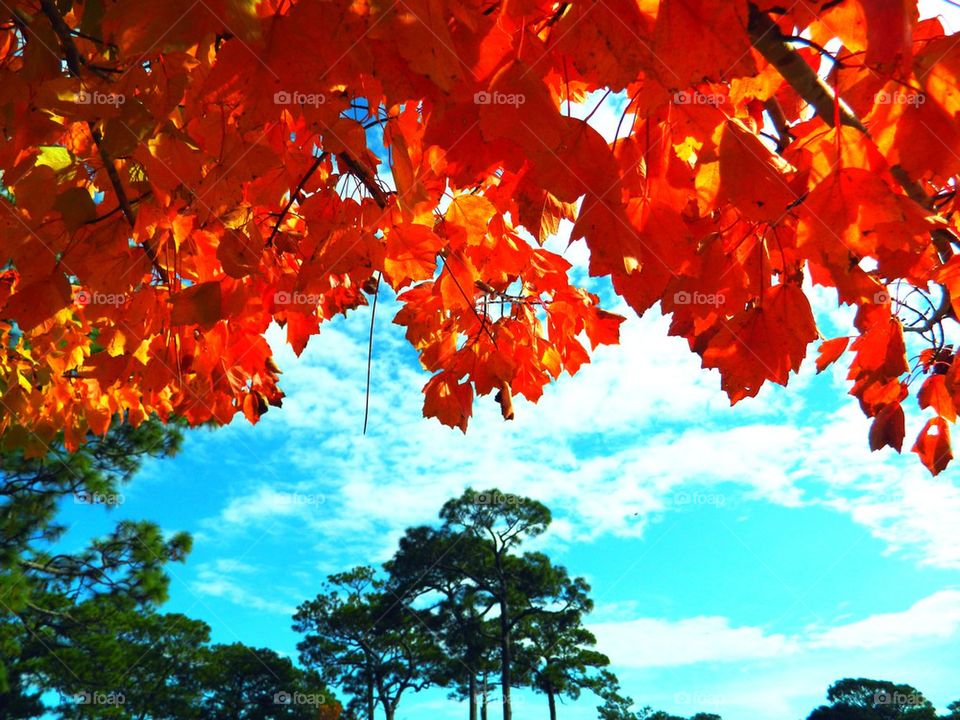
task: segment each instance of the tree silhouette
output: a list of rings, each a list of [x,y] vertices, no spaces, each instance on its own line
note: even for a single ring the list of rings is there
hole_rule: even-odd
[[[827,698],[831,705],[819,707],[811,713],[808,720],[895,720],[899,719],[920,720],[936,720],[937,715],[934,707],[918,690],[909,685],[863,678],[845,678],[833,683],[828,690]]]
[[[86,548],[73,552],[55,551],[66,528],[55,519],[61,502],[70,502],[82,507],[96,505],[111,507],[122,501],[122,488],[147,458],[171,456],[180,447],[181,435],[178,425],[149,420],[138,427],[119,425],[104,437],[93,437],[74,454],[65,453],[61,444],[45,456],[29,456],[18,448],[0,452],[0,649],[0,708],[7,718],[36,717],[42,704],[35,680],[49,666],[60,670],[47,645],[57,646],[65,633],[75,634],[83,629],[80,619],[95,620],[87,610],[91,603],[114,607],[119,614],[129,612],[131,607],[150,608],[165,600],[169,582],[163,566],[170,561],[184,561],[192,541],[184,532],[168,537],[152,522],[122,520],[108,535],[91,540]]]
[[[379,704],[388,720],[393,720],[400,699],[407,690],[419,691],[430,684],[430,672],[436,653],[435,641],[420,621],[394,612],[395,601],[370,567],[358,567],[348,572],[332,575],[316,598],[300,605],[294,618],[294,628],[305,636],[298,646],[303,664],[318,671],[325,681],[344,687],[356,697],[362,697],[367,720],[373,720],[375,704]]]

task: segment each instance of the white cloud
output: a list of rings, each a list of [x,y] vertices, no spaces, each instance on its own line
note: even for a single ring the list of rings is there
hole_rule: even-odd
[[[875,650],[881,648],[915,647],[919,644],[949,640],[960,634],[960,590],[942,590],[922,599],[903,611],[871,615],[863,619],[825,629],[812,627],[796,635],[771,634],[757,626],[734,626],[728,618],[716,616],[701,616],[676,620],[644,618],[596,623],[589,626],[598,639],[598,648],[609,656],[615,666],[627,668],[660,668],[711,662],[730,663],[809,654],[824,650]]]
[[[296,490],[278,491],[274,486],[260,485],[251,492],[232,499],[220,514],[219,521],[231,525],[245,526],[263,519],[274,519],[282,517],[299,517],[315,513],[315,507],[324,505],[326,498],[322,493],[300,492]]]
[[[795,642],[783,635],[768,635],[762,629],[754,627],[732,627],[727,618],[702,616],[673,621],[650,618],[642,618],[623,622],[595,624],[590,627],[598,639],[598,648],[609,656],[614,665],[629,668],[665,667],[705,662],[738,662],[751,659],[778,657],[796,651]]]
[[[549,505],[560,522],[548,536],[561,543],[588,540],[602,535],[641,536],[656,517],[682,508],[678,497],[701,491],[720,494],[726,501],[761,501],[789,507],[823,504],[849,516],[897,552],[912,554],[923,564],[960,568],[960,491],[948,480],[929,478],[914,457],[901,458],[889,451],[870,453],[866,445],[868,424],[853,402],[839,397],[840,410],[809,409],[845,389],[841,375],[816,377],[809,362],[788,389],[768,385],[757,397],[730,408],[714,372],[703,372],[683,341],[666,337],[667,320],[652,314],[625,322],[621,346],[600,349],[579,375],[549,386],[538,406],[517,400],[517,420],[504,424],[491,397],[478,398],[467,436],[421,417],[421,388],[428,376],[415,365],[402,333],[390,321],[395,304],[384,300],[378,309],[369,431],[361,436],[366,368],[365,310],[329,324],[297,360],[273,330],[269,337],[278,351],[287,396],[282,409],[268,413],[257,428],[229,427],[216,435],[232,443],[254,432],[277,446],[270,455],[259,458],[265,472],[239,474],[232,499],[204,527],[207,532],[263,531],[277,524],[309,527],[320,543],[383,560],[406,526],[434,521],[441,504],[467,487],[497,484],[505,491],[533,496]],[[322,507],[296,502],[294,493],[325,498]]]
[[[873,615],[862,620],[838,626],[817,634],[810,641],[810,646],[843,649],[859,648],[870,649],[886,646],[900,645],[928,639],[946,639],[956,635],[960,627],[960,590],[943,590],[920,600],[905,611]]]
[[[188,585],[194,596],[205,596],[225,599],[235,604],[289,617],[295,613],[295,605],[265,598],[259,593],[251,592],[250,588],[243,586],[232,576],[238,574],[254,574],[258,572],[258,568],[233,560],[217,560],[214,564],[204,563],[196,566],[196,579]]]

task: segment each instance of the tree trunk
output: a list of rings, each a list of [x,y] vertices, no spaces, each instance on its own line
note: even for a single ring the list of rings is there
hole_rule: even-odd
[[[367,708],[368,720],[375,720],[375,709],[374,686],[374,681],[372,675],[368,678],[367,685]]]
[[[503,714],[503,720],[512,720],[511,698],[510,694],[511,686],[511,657],[509,611],[506,596],[506,589],[501,582],[500,612],[501,658],[501,683]]]
[[[395,706],[391,705],[387,703],[384,703],[384,707],[385,715],[386,720],[394,720],[395,714]]]
[[[551,688],[547,693],[549,708],[549,712],[550,720],[557,720],[555,696]]]
[[[488,687],[486,674],[484,674],[482,695],[481,716],[481,720],[488,720]]]
[[[469,689],[469,720],[477,720],[477,686],[476,675],[470,670]]]

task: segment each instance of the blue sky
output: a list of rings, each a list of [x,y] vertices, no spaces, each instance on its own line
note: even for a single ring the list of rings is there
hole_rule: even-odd
[[[787,389],[766,386],[757,398],[730,408],[715,372],[702,371],[682,340],[666,337],[667,321],[654,310],[623,325],[621,346],[600,349],[576,378],[562,377],[536,406],[517,400],[517,420],[505,424],[492,397],[478,400],[467,436],[421,418],[421,389],[427,378],[392,318],[398,306],[385,293],[376,317],[370,430],[362,435],[369,307],[329,323],[298,360],[283,343],[282,330],[270,331],[288,399],[253,428],[241,419],[224,429],[191,431],[179,458],[150,464],[124,491],[124,503],[113,510],[69,503],[62,508],[70,545],[108,529],[118,518],[146,518],[195,535],[195,549],[186,564],[173,566],[170,610],[209,622],[215,640],[265,646],[296,656],[290,617],[297,604],[315,595],[327,573],[386,560],[406,526],[434,521],[441,504],[471,485],[536,497],[552,508],[556,522],[535,546],[591,582],[597,609],[589,621],[625,689],[638,702],[684,715],[713,710],[728,720],[797,720],[821,702],[830,682],[849,675],[911,682],[942,709],[960,693],[960,492],[956,467],[932,479],[911,453],[869,452],[866,421],[847,391],[843,360],[819,377],[809,361]],[[462,718],[466,710],[436,691],[404,697],[397,720]],[[849,333],[851,314],[820,289],[808,288],[825,338]],[[548,717],[545,700],[521,693],[516,715],[524,720]],[[597,717],[591,695],[560,709],[560,717],[578,720]],[[581,243],[565,249],[564,232],[552,244],[580,268],[586,263]],[[616,121],[612,107],[593,118],[602,130]],[[921,428],[923,413],[908,414],[908,439]],[[612,309],[623,312],[600,282],[595,284]],[[923,7],[939,12],[946,4],[930,2]]]

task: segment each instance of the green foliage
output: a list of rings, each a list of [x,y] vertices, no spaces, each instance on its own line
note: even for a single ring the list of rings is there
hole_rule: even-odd
[[[182,439],[178,425],[149,420],[138,427],[118,425],[104,437],[93,437],[76,453],[66,454],[62,447],[53,447],[45,457],[29,457],[19,449],[0,451],[0,595],[0,650],[0,715],[6,718],[35,717],[40,706],[36,679],[56,672],[60,663],[44,643],[58,649],[63,636],[77,637],[91,618],[88,608],[110,606],[112,615],[158,604],[166,598],[168,579],[162,567],[168,562],[184,560],[192,543],[186,533],[165,538],[159,527],[147,521],[122,521],[106,537],[92,539],[87,547],[77,552],[61,552],[56,545],[66,529],[55,520],[61,503],[102,504],[110,508],[122,500],[121,488],[137,471],[146,459],[170,456],[178,450]]]
[[[643,712],[650,710],[646,708],[638,714],[632,710],[634,703],[632,698],[622,695],[620,683],[615,674],[607,670],[603,670],[594,680],[592,688],[599,698],[605,702],[597,707],[599,720],[645,720]]]
[[[204,645],[209,639],[209,628],[205,623],[177,614],[143,613],[139,608],[119,612],[112,601],[99,599],[85,603],[76,611],[77,625],[72,625],[61,635],[48,634],[43,640],[60,662],[46,665],[42,675],[45,687],[58,690],[65,699],[57,709],[64,720],[87,718],[198,718],[197,700],[202,691],[200,671],[204,660]]]
[[[385,564],[386,580],[380,582],[371,568],[359,568],[347,574],[331,576],[327,590],[297,612],[295,628],[308,635],[300,647],[304,663],[326,670],[326,679],[350,690],[355,697],[354,709],[364,708],[369,717],[374,696],[388,714],[397,704],[385,701],[372,678],[383,676],[381,655],[398,643],[393,634],[400,628],[429,636],[419,645],[407,642],[416,651],[416,673],[396,661],[389,667],[405,669],[395,679],[416,690],[430,683],[451,689],[454,696],[468,699],[471,720],[478,716],[478,698],[485,698],[488,677],[499,675],[505,719],[510,717],[510,688],[528,687],[547,695],[552,717],[558,697],[577,698],[583,688],[594,687],[593,672],[610,661],[592,648],[596,640],[581,624],[592,607],[587,583],[581,578],[571,578],[565,568],[554,565],[544,553],[520,552],[521,543],[544,532],[551,521],[550,511],[541,503],[492,489],[480,493],[468,488],[460,497],[448,501],[440,511],[441,526],[408,528],[394,557]]]
[[[915,688],[909,685],[863,678],[852,679],[846,678],[836,682],[828,688],[827,697],[830,704],[815,709],[807,720],[936,720],[937,716],[934,706]]]
[[[450,688],[453,696],[465,699],[471,704],[471,718],[476,715],[477,694],[483,694],[484,678],[498,673],[496,625],[490,614],[496,604],[473,584],[465,582],[457,567],[459,562],[479,551],[478,540],[468,535],[422,526],[408,529],[400,541],[398,551],[385,566],[389,579],[389,591],[414,611],[429,630],[446,658],[457,658],[457,662],[439,662],[432,668],[433,680],[438,686]]]
[[[252,648],[240,643],[214,645],[205,651],[200,672],[200,683],[203,689],[203,697],[199,715],[200,720],[316,720],[318,708],[334,702],[318,674],[300,669],[288,659],[267,648]]]
[[[316,599],[301,604],[294,618],[294,628],[306,636],[298,645],[303,664],[320,672],[325,681],[337,683],[355,697],[354,710],[361,706],[372,719],[375,702],[381,706],[388,719],[392,720],[401,696],[408,690],[418,691],[429,685],[431,680],[430,669],[436,661],[439,652],[433,638],[413,613],[396,612],[396,602],[371,567],[357,567],[350,571],[330,576]]]

